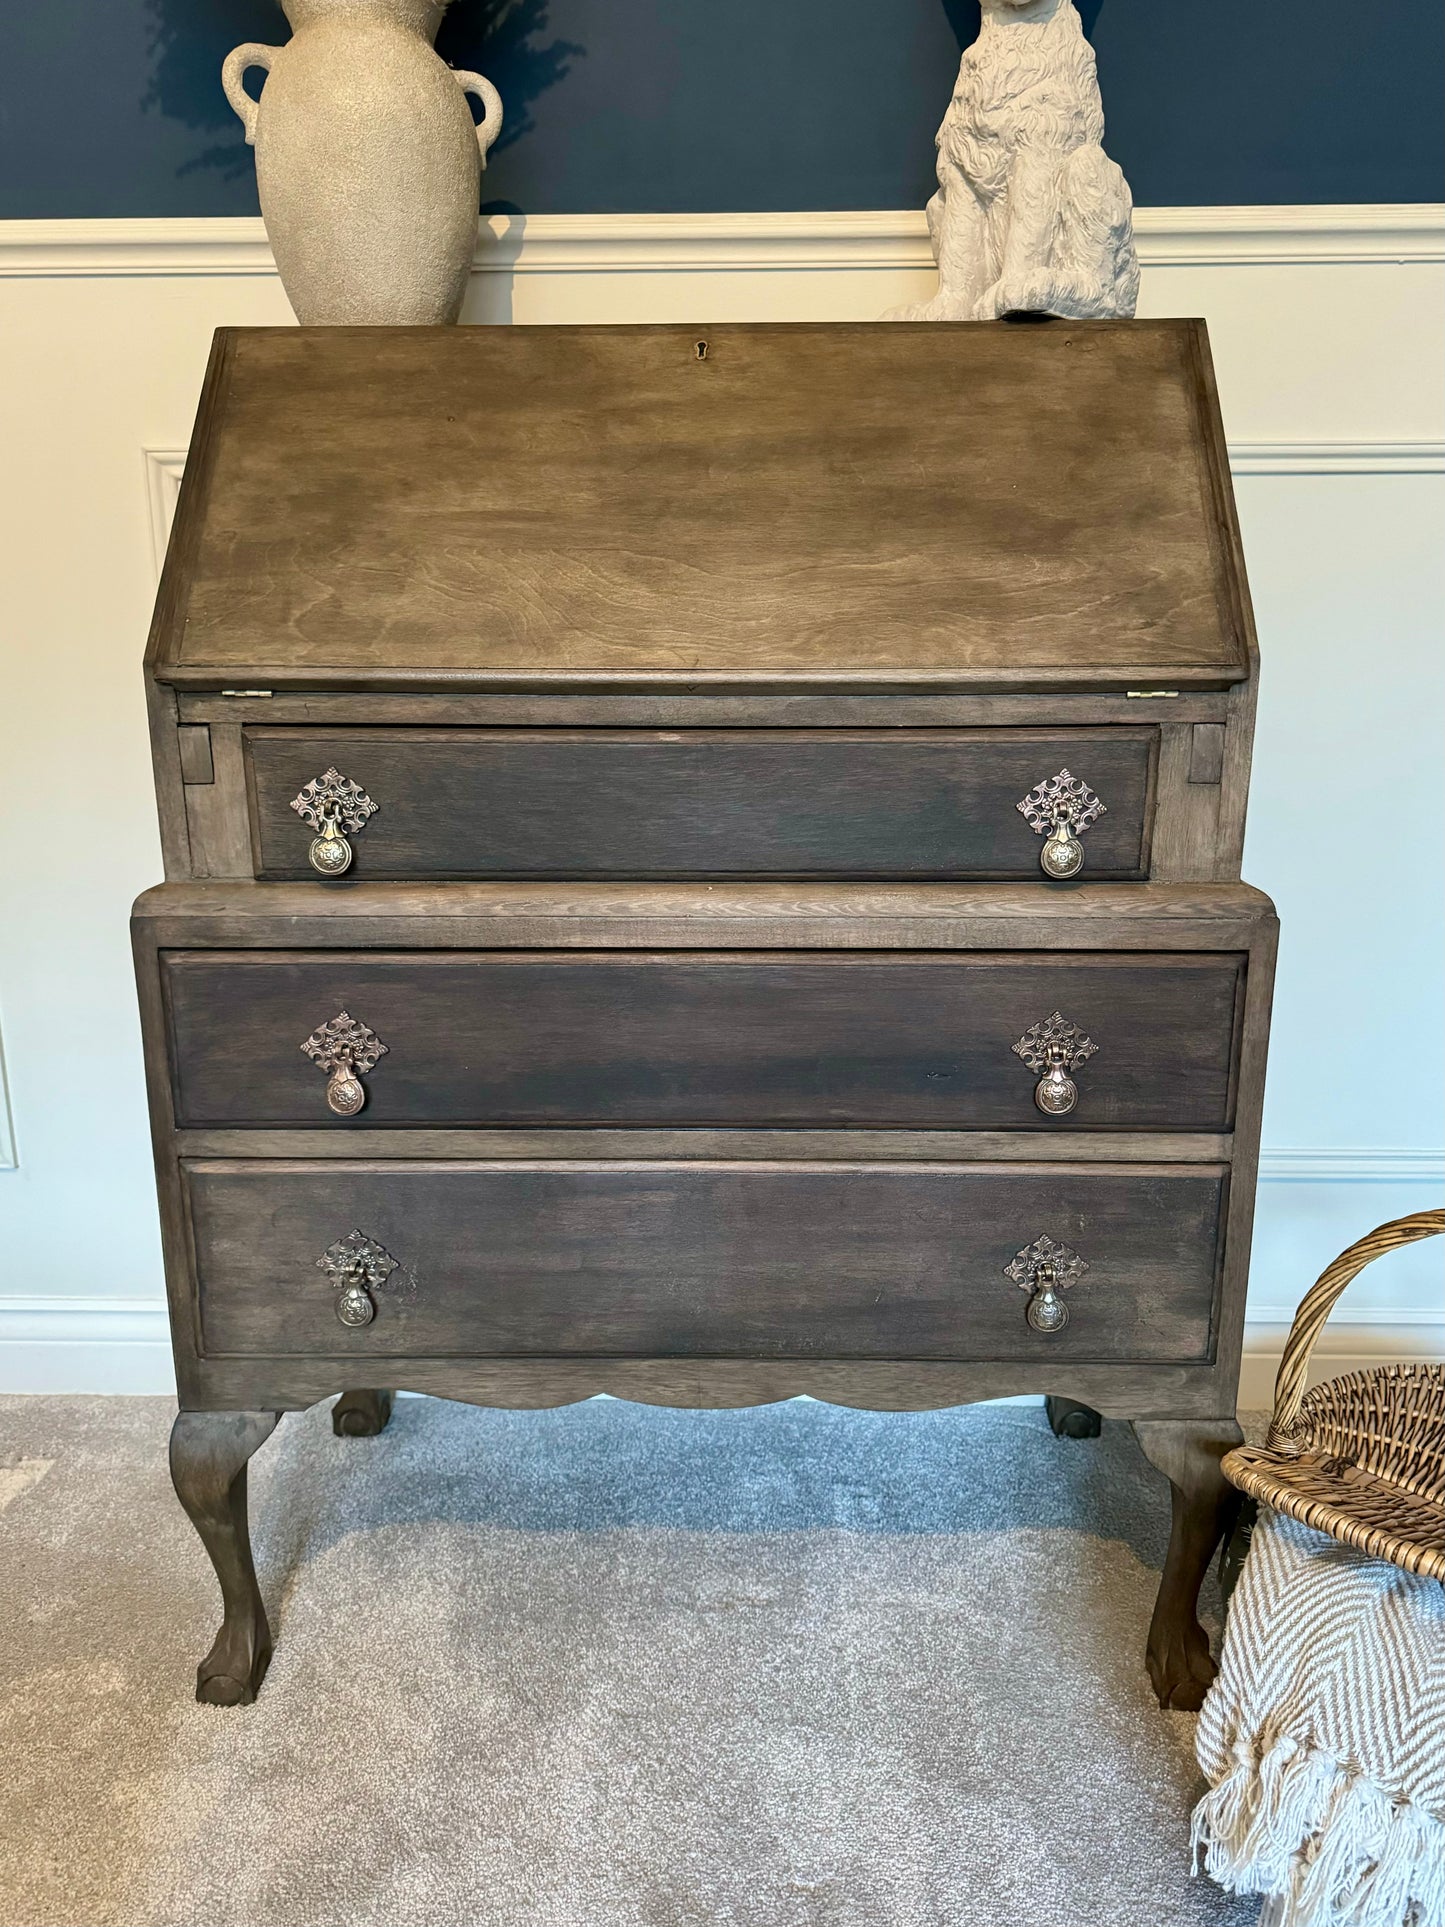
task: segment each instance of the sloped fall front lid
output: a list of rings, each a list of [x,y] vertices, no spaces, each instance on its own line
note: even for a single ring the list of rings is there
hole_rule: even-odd
[[[840,324],[220,330],[216,338],[151,637],[153,673],[177,685],[397,689],[675,687],[990,688],[1220,686],[1250,673],[1249,619],[1205,331],[1197,320],[1041,324]]]

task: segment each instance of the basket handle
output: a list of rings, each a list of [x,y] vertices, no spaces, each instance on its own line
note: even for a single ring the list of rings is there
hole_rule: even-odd
[[[1445,1231],[1445,1208],[1419,1212],[1384,1224],[1348,1248],[1321,1275],[1300,1303],[1285,1345],[1275,1385],[1275,1402],[1266,1449],[1288,1452],[1296,1447],[1294,1431],[1301,1410],[1312,1348],[1340,1294],[1359,1272],[1384,1253]]]

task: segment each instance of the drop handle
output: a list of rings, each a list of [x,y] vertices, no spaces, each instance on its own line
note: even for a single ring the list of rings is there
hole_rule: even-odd
[[[328,1077],[325,1093],[327,1105],[336,1116],[351,1117],[361,1112],[367,1100],[367,1091],[362,1079],[389,1050],[375,1032],[343,1010],[304,1040],[300,1048]]]
[[[1032,1027],[1009,1047],[1039,1079],[1034,1091],[1034,1101],[1039,1110],[1049,1116],[1065,1116],[1075,1109],[1079,1096],[1078,1087],[1070,1073],[1097,1053],[1098,1046],[1058,1010]]]
[[[1069,1309],[1058,1294],[1059,1282],[1051,1266],[1043,1266],[1034,1274],[1033,1291],[1026,1309],[1026,1321],[1036,1331],[1047,1334],[1059,1331],[1069,1322]]]
[[[323,875],[338,875],[350,868],[354,854],[351,844],[341,831],[338,812],[332,807],[321,812],[321,831],[309,847],[308,858],[313,868]]]
[[[1038,835],[1046,836],[1040,852],[1040,868],[1053,880],[1067,880],[1082,870],[1086,853],[1080,838],[1107,808],[1090,786],[1064,768],[1052,777],[1039,782],[1015,807]]]
[[[1061,1046],[1050,1046],[1047,1068],[1034,1093],[1036,1104],[1041,1111],[1051,1115],[1063,1115],[1073,1110],[1078,1096],[1077,1086],[1067,1072],[1067,1058]]]
[[[339,1323],[350,1330],[368,1326],[378,1315],[377,1295],[384,1292],[406,1301],[416,1293],[416,1277],[376,1240],[357,1229],[334,1243],[315,1261],[316,1268],[325,1273],[335,1295],[334,1310]]]
[[[375,1301],[370,1294],[368,1277],[363,1270],[357,1267],[338,1280],[339,1289],[335,1304],[336,1316],[343,1326],[352,1329],[362,1328],[374,1320],[376,1313]]]
[[[1056,1335],[1069,1323],[1070,1311],[1061,1294],[1070,1289],[1089,1268],[1088,1263],[1070,1248],[1046,1236],[1042,1236],[1021,1249],[1004,1269],[1004,1275],[1030,1294],[1024,1315],[1030,1328],[1043,1336]]]
[[[362,788],[332,766],[304,786],[289,806],[315,834],[309,847],[308,860],[317,872],[332,878],[345,874],[353,864],[354,852],[349,837],[358,834],[379,807]]]

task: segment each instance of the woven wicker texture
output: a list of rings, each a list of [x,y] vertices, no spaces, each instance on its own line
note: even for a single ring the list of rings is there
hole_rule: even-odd
[[[1371,1555],[1420,1574],[1445,1580],[1445,1365],[1391,1365],[1330,1380],[1304,1392],[1312,1348],[1343,1288],[1372,1260],[1390,1250],[1445,1231],[1445,1210],[1434,1210],[1390,1222],[1349,1248],[1325,1271],[1300,1304],[1277,1375],[1274,1414],[1264,1448],[1241,1447],[1225,1456],[1223,1470],[1233,1483],[1258,1500]]]

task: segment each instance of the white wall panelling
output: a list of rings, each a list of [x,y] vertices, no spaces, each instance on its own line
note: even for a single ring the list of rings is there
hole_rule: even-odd
[[[1435,613],[1445,602],[1438,531],[1445,465],[1445,208],[1411,207],[1139,209],[1143,314],[1204,314],[1211,328],[1265,661],[1246,874],[1277,898],[1284,921],[1244,1395],[1265,1400],[1285,1325],[1303,1290],[1334,1253],[1381,1219],[1437,1200],[1441,1185],[1437,772],[1445,663]],[[130,899],[160,875],[139,667],[151,597],[213,327],[292,321],[258,221],[0,222],[0,435],[8,701],[0,707],[0,820],[5,826],[0,988],[20,1164],[0,1171],[0,1388],[140,1391],[170,1386],[156,1224],[126,928]],[[871,318],[933,285],[921,212],[499,218],[483,225],[464,318],[500,322]],[[1445,1353],[1437,1248],[1428,1242],[1372,1267],[1351,1289],[1325,1341],[1332,1363]]]
[[[4,1059],[3,1045],[0,1045],[0,1172],[15,1169],[17,1157]]]
[[[158,584],[177,504],[187,453],[185,449],[148,449],[143,450],[152,553],[156,579]]]
[[[1260,475],[1445,474],[1445,443],[1437,442],[1290,442],[1276,441],[1263,443],[1233,442],[1229,445],[1233,475]]]
[[[764,268],[932,271],[925,213],[911,210],[491,216],[480,223],[474,272],[492,274],[677,269],[714,274]],[[1135,208],[1134,227],[1143,263],[1194,266],[1439,263],[1445,256],[1445,214],[1433,203]],[[0,276],[274,275],[274,264],[260,218],[202,218],[0,221]]]

